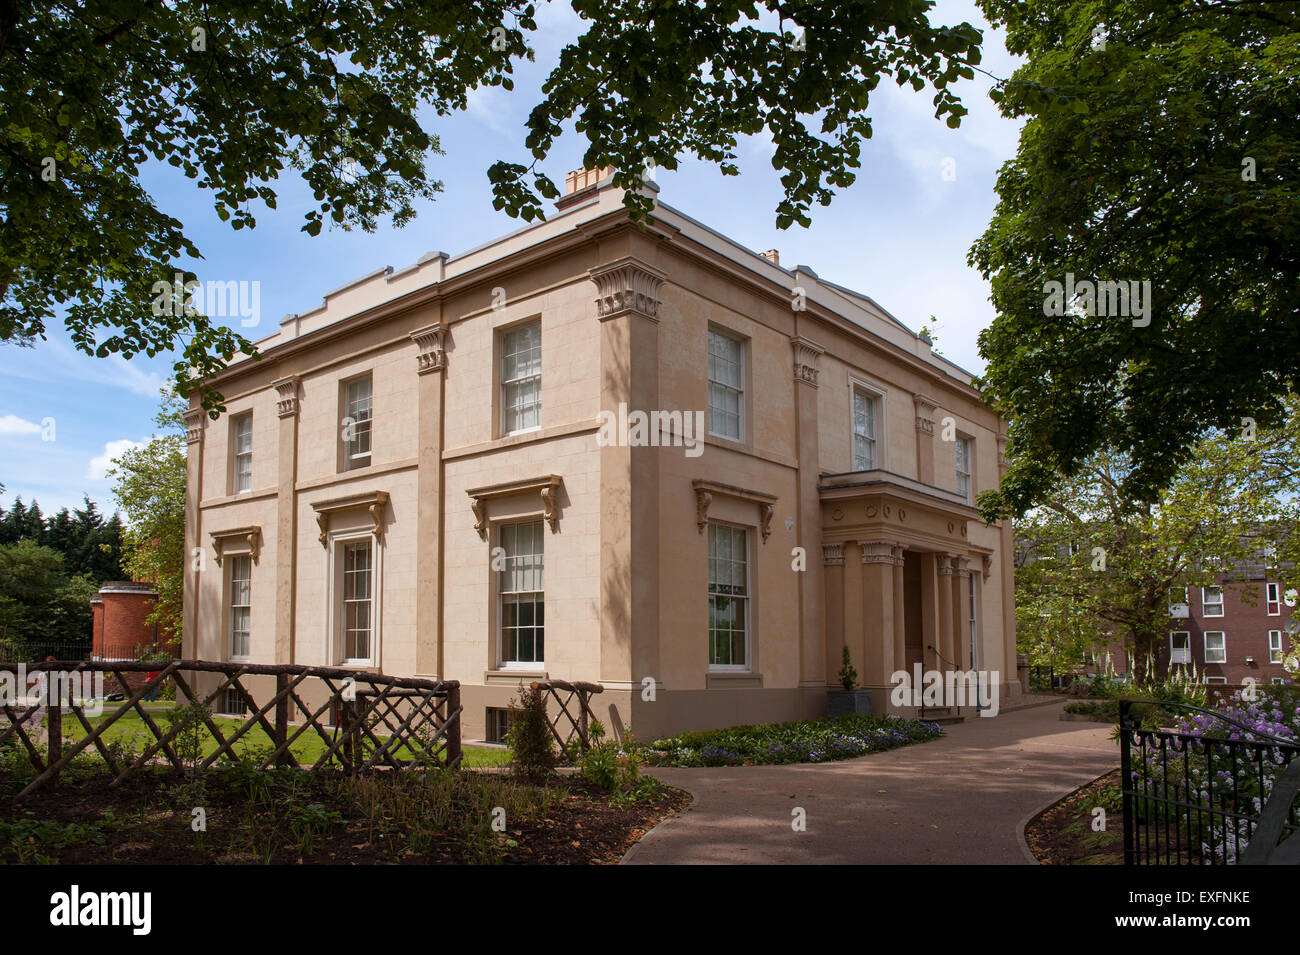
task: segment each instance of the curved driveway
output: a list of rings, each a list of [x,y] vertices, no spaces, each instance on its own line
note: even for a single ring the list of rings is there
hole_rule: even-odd
[[[729,863],[842,864],[1025,864],[1031,862],[1020,841],[1020,828],[1028,818],[1068,792],[1119,765],[1110,725],[1059,720],[1064,703],[1005,712],[995,719],[977,718],[946,727],[946,736],[936,741],[834,763],[703,769],[654,769],[655,777],[695,795],[691,806],[644,837],[623,859],[630,864]],[[806,831],[793,830],[794,809],[806,810]]]

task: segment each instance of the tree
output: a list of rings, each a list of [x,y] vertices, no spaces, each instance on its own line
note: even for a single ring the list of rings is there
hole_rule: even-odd
[[[186,448],[183,415],[189,404],[172,392],[165,391],[155,423],[160,430],[146,445],[130,449],[114,461],[106,475],[115,481],[113,492],[127,519],[124,535],[124,565],[132,579],[151,582],[157,589],[158,601],[149,619],[175,635],[182,633],[182,602],[185,558]]]
[[[256,226],[255,202],[274,209],[278,177],[291,168],[311,187],[316,202],[301,228],[315,235],[325,222],[371,230],[382,215],[401,225],[413,218],[415,200],[433,198],[441,186],[426,176],[424,158],[441,147],[417,113],[427,103],[438,116],[466,108],[468,92],[483,85],[512,89],[514,62],[535,57],[526,40],[537,28],[534,3],[499,0],[413,2],[285,3],[255,0],[214,9],[196,0],[123,4],[114,0],[80,0],[75,4],[14,0],[0,8],[0,273],[0,342],[41,339],[57,307],[67,303],[64,321],[76,346],[90,355],[156,355],[181,346],[173,367],[181,385],[219,370],[238,351],[255,355],[253,343],[201,313],[172,279],[179,270],[186,286],[198,277],[180,264],[202,257],[179,221],[156,206],[138,178],[146,161],[168,163],[211,193],[216,213],[237,229]],[[784,173],[777,225],[808,222],[807,209],[854,181],[862,140],[871,135],[868,99],[882,77],[934,94],[935,115],[956,127],[965,111],[950,88],[979,61],[980,33],[968,24],[934,27],[921,0],[888,0],[832,5],[737,2],[684,4],[655,0],[571,0],[586,27],[562,52],[527,123],[532,168],[502,160],[488,170],[498,209],[532,220],[559,190],[535,165],[548,156],[567,119],[587,138],[586,165],[617,167],[619,185],[637,187],[649,163],[673,169],[681,155],[693,154],[735,175],[738,137],[768,131],[777,145],[772,164]],[[204,387],[203,406],[220,409],[220,395]],[[644,198],[634,189],[626,201],[644,211]]]
[[[1298,564],[1266,554],[1290,555],[1300,546],[1300,510],[1295,502],[1300,483],[1295,470],[1300,458],[1300,431],[1293,416],[1284,429],[1262,431],[1254,442],[1220,432],[1195,444],[1193,457],[1153,503],[1129,496],[1124,489],[1133,464],[1117,452],[1096,453],[1017,524],[1016,612],[1019,647],[1040,661],[1061,664],[1081,661],[1087,652],[1121,647],[1137,665],[1152,655],[1167,629],[1171,589],[1209,585],[1221,574],[1228,587],[1245,586],[1234,579],[1245,564],[1269,562],[1286,587],[1296,586]]]
[[[66,573],[62,555],[29,539],[10,544],[0,544],[0,640],[10,645],[26,646],[56,642],[75,642],[89,644],[92,636],[92,612],[90,602],[96,591],[96,585],[84,576],[70,576]]]
[[[1028,59],[995,93],[1004,116],[1027,119],[1016,156],[1000,172],[996,213],[969,257],[991,283],[996,319],[980,337],[986,395],[1010,418],[1009,469],[999,489],[980,496],[986,518],[1024,514],[1062,478],[1074,478],[1094,453],[1110,447],[1126,456],[1123,495],[1153,500],[1190,457],[1197,438],[1209,427],[1238,432],[1281,422],[1285,397],[1300,383],[1300,11],[1292,4],[1253,0],[1104,0],[1070,3],[1054,0],[980,0],[989,21],[1006,27],[1008,51]],[[1083,291],[1071,309],[1059,309],[1068,275],[1075,282],[1124,282],[1094,297]]]

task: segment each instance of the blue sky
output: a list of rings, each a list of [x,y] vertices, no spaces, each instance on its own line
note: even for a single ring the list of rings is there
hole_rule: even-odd
[[[660,199],[755,250],[777,248],[783,265],[808,264],[823,278],[867,293],[914,330],[927,322],[936,330],[938,350],[970,371],[982,371],[975,338],[993,318],[986,284],[965,262],[970,245],[985,228],[994,207],[996,170],[1015,153],[1019,126],[1000,117],[986,95],[992,80],[981,74],[958,89],[970,113],[956,131],[933,118],[932,91],[916,93],[883,82],[871,100],[874,138],[866,143],[857,182],[825,208],[814,208],[811,228],[775,229],[773,212],[780,198],[779,177],[770,165],[771,143],[758,136],[741,144],[741,177],[723,177],[716,168],[687,158],[676,171],[657,170]],[[284,313],[307,311],[331,288],[386,265],[401,267],[434,250],[457,254],[519,227],[522,223],[492,209],[486,168],[498,158],[527,162],[522,125],[565,39],[576,34],[578,21],[566,3],[540,5],[536,63],[518,65],[514,93],[491,89],[474,92],[467,113],[430,120],[446,155],[430,157],[430,173],[445,184],[443,193],[402,230],[383,222],[375,233],[324,231],[314,239],[299,230],[312,199],[299,180],[287,177],[278,183],[279,209],[257,211],[257,229],[235,232],[214,215],[210,195],[170,170],[156,170],[145,182],[162,210],[179,218],[206,258],[198,269],[201,280],[260,282],[260,325],[239,330],[254,340],[274,331]],[[171,371],[168,358],[94,359],[77,352],[60,326],[32,350],[0,345],[0,480],[5,508],[16,495],[50,513],[89,494],[106,513],[113,510],[111,483],[103,477],[109,458],[152,434],[159,389]],[[972,3],[940,1],[931,15],[932,23],[971,22],[985,31],[984,68],[998,76],[1009,76],[1014,64]],[[570,132],[542,167],[561,187],[566,171],[579,167],[585,141]]]

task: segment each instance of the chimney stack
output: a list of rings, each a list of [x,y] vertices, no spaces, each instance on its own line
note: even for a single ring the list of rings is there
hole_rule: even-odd
[[[773,264],[779,266],[779,251],[775,249],[771,249],[761,253],[762,257],[763,257]]]

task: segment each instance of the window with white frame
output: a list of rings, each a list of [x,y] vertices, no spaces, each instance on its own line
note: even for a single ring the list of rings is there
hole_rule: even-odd
[[[508,434],[540,428],[541,390],[541,324],[539,320],[509,330],[502,335],[501,403],[502,409],[502,433]]]
[[[1278,630],[1269,630],[1268,635],[1269,659],[1270,664],[1279,664],[1283,662],[1283,652],[1282,631]]]
[[[252,562],[250,556],[231,556],[229,560],[229,636],[228,651],[230,659],[247,659],[250,655],[251,610],[251,570]]]
[[[1280,584],[1276,583],[1266,583],[1266,604],[1267,614],[1271,616],[1276,615],[1280,615],[1281,611]]]
[[[344,444],[344,469],[352,469],[368,466],[371,462],[373,405],[372,400],[372,377],[368,374],[344,383],[344,415],[342,423],[342,433]]]
[[[1190,631],[1172,631],[1170,635],[1170,665],[1191,663],[1190,650]]]
[[[862,471],[874,469],[878,466],[877,446],[878,396],[855,385],[852,391],[853,403],[853,441],[854,471]]]
[[[235,417],[232,422],[234,465],[233,490],[237,493],[249,491],[252,487],[252,413],[247,413]]]
[[[1209,617],[1219,617],[1224,616],[1224,605],[1222,588],[1218,586],[1202,587],[1202,616]]]
[[[1180,607],[1185,608],[1189,600],[1187,587],[1172,587],[1169,591],[1169,607],[1171,611]]]
[[[373,545],[370,540],[342,541],[338,546],[341,560],[340,623],[340,654],[344,663],[355,664],[369,663],[373,659],[374,616],[374,558]]]
[[[1227,659],[1225,631],[1206,631],[1204,635],[1205,663],[1226,663]]]
[[[1207,675],[1203,681],[1207,684],[1226,684],[1227,680],[1226,676],[1209,676]]]
[[[744,342],[711,329],[708,334],[708,429],[711,434],[739,441],[743,440],[744,418]]]
[[[971,457],[971,439],[957,435],[954,442],[955,454],[956,487],[958,494],[970,501],[971,489],[972,464]]]
[[[709,665],[714,668],[747,669],[749,665],[749,633],[748,534],[746,530],[718,523],[709,523],[708,532]]]
[[[503,552],[502,569],[498,572],[499,660],[501,667],[538,667],[544,664],[544,521],[538,520],[500,525],[499,542]]]

